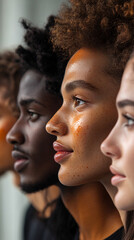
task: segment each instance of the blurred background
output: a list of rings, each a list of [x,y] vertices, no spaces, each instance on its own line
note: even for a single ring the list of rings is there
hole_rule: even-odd
[[[56,14],[61,4],[68,0],[0,0],[0,52],[7,49],[11,49],[15,47],[22,42],[23,38],[23,31],[21,27],[19,22],[21,18],[25,18],[31,21],[37,26],[42,27],[46,21],[47,17],[51,14]],[[8,173],[0,178],[0,240],[22,240],[22,236],[23,220],[25,212],[28,202],[24,194],[21,193],[18,189],[14,187],[11,173]]]

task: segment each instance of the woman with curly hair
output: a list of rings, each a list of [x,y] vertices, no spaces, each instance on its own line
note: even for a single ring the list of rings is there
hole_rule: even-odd
[[[17,94],[19,85],[20,79],[22,75],[22,69],[20,65],[18,56],[12,51],[5,51],[1,53],[0,54],[0,176],[6,172],[6,171],[13,170],[13,166],[11,154],[12,147],[6,141],[6,135],[16,120],[18,115],[18,111],[16,103]]]
[[[59,163],[60,167],[58,174],[59,179],[61,183],[67,186],[77,186],[75,190],[73,188],[73,194],[67,193],[62,194],[64,203],[78,223],[80,230],[80,239],[121,239],[121,235],[114,235],[116,230],[120,228],[122,224],[114,207],[102,185],[103,184],[109,193],[112,199],[114,198],[116,189],[112,187],[110,182],[111,174],[109,170],[110,159],[103,156],[100,150],[101,143],[116,121],[117,115],[115,107],[115,99],[118,91],[123,70],[131,52],[134,42],[134,26],[133,1],[111,0],[70,0],[70,5],[63,6],[56,19],[56,23],[52,30],[52,40],[55,48],[64,52],[65,56],[71,57],[67,65],[61,89],[63,99],[63,103],[61,107],[48,123],[46,128],[49,133],[57,136],[57,141],[54,142],[53,146],[57,153],[54,156],[55,161]]]

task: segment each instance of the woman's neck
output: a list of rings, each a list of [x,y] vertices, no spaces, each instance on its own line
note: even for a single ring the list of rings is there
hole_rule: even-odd
[[[80,235],[80,239],[83,240],[101,240],[106,238],[109,236],[122,226],[122,223],[119,215],[111,200],[111,199],[104,188],[100,183],[94,183],[90,184],[86,184],[78,187],[64,188],[62,190],[62,198],[65,205],[76,221],[79,226]]]
[[[109,175],[102,179],[101,182],[102,184],[105,188],[111,198],[114,204],[114,199],[117,192],[117,188],[111,185],[111,180],[112,174],[109,174]],[[126,218],[126,211],[120,210],[118,210],[120,215],[120,217],[125,228]]]

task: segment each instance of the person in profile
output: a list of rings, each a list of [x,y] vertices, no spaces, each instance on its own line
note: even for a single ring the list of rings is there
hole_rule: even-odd
[[[105,139],[101,145],[101,149],[104,154],[112,159],[110,167],[110,171],[112,172],[111,182],[117,189],[114,200],[116,207],[120,210],[127,211],[127,215],[125,223],[125,235],[124,240],[134,240],[134,173],[134,149],[133,145],[134,135],[134,79],[134,51],[133,51],[128,62],[127,63],[122,77],[121,86],[116,99],[116,105],[118,113],[118,120],[106,139]],[[134,15],[134,11],[130,13]]]
[[[13,159],[11,155],[12,146],[8,143],[6,141],[6,135],[10,129],[16,121],[18,116],[18,109],[16,103],[17,96],[20,79],[22,75],[22,69],[20,66],[19,59],[17,55],[14,51],[5,51],[1,53],[0,54],[0,176],[1,176],[8,171],[13,170]]]
[[[54,159],[60,166],[58,174],[59,181],[66,186],[73,186],[73,193],[63,195],[64,201],[68,209],[73,215],[77,222],[80,230],[79,237],[85,239],[121,239],[122,233],[122,223],[117,210],[112,201],[114,197],[116,189],[110,184],[111,172],[109,171],[110,159],[102,155],[100,148],[101,143],[105,138],[117,119],[117,112],[115,106],[115,101],[123,71],[134,43],[134,19],[133,15],[129,15],[127,10],[133,1],[97,0],[70,0],[68,5],[62,7],[56,19],[56,23],[52,31],[52,39],[55,48],[64,51],[70,58],[65,73],[61,88],[63,103],[61,107],[55,114],[48,123],[46,127],[48,133],[55,135],[58,139],[52,144],[56,152]],[[76,193],[74,190],[74,186],[76,186]]]
[[[7,136],[7,141],[13,145],[12,155],[14,159],[14,168],[20,177],[20,187],[25,193],[30,194],[42,190],[54,185],[60,185],[57,176],[59,166],[53,161],[54,150],[52,148],[52,144],[55,138],[47,133],[45,129],[45,126],[47,122],[59,107],[62,102],[60,91],[60,88],[66,64],[61,54],[53,51],[52,44],[50,40],[50,29],[54,22],[54,18],[52,15],[48,21],[47,25],[42,29],[35,27],[23,19],[22,24],[26,32],[24,36],[25,46],[19,46],[16,51],[20,59],[21,65],[25,73],[21,79],[17,100],[17,103],[20,113],[19,117]],[[72,217],[66,209],[63,204],[60,196],[57,200],[57,194],[55,199],[51,198],[48,204],[42,213],[42,221],[39,229],[36,214],[31,207],[28,211],[25,219],[24,238],[29,240],[46,239],[51,240],[55,239],[60,240],[68,239],[73,240],[77,229],[77,225]],[[48,197],[47,190],[45,196],[43,195],[44,200]]]

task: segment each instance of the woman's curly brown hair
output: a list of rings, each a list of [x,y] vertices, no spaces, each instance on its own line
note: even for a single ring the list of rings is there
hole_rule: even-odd
[[[59,12],[59,13],[55,20],[55,25],[51,31],[52,37],[52,41],[55,49],[60,49],[64,51],[66,56],[72,56],[76,51],[82,47],[87,47],[91,48],[100,49],[107,52],[112,57],[111,66],[111,72],[120,78],[122,74],[125,65],[133,48],[134,44],[134,1],[114,0],[69,0],[69,5],[63,5]]]
[[[46,88],[47,87],[48,91],[52,92],[53,94],[59,92],[65,69],[67,62],[68,61],[64,60],[62,54],[58,51],[53,52],[53,48],[52,44],[50,40],[50,28],[54,25],[55,21],[54,20],[55,16],[50,16],[46,25],[44,28],[39,28],[34,26],[27,21],[23,19],[21,23],[22,23],[22,25],[26,31],[24,37],[24,41],[26,46],[19,46],[16,50],[16,51],[20,58],[22,65],[25,70],[26,71],[30,69],[35,70],[46,76],[48,79]]]
[[[8,98],[8,103],[14,115],[16,116],[18,115],[18,111],[16,103],[18,90],[21,77],[23,73],[19,59],[15,52],[11,51],[5,51],[2,53],[0,53],[0,84],[1,92],[4,86],[4,91],[2,96],[6,101]]]

